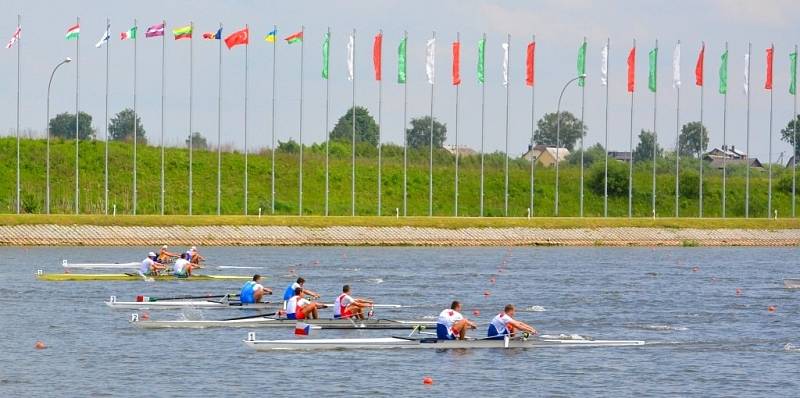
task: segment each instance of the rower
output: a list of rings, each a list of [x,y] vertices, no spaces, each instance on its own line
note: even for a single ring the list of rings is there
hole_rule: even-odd
[[[443,340],[464,340],[466,337],[466,329],[476,329],[477,325],[463,316],[460,312],[462,308],[460,301],[453,301],[450,308],[442,311],[439,316],[437,322],[437,338]]]
[[[504,311],[493,318],[489,325],[487,338],[492,339],[503,339],[506,335],[513,337],[516,330],[520,330],[534,335],[538,334],[535,328],[523,322],[512,319],[515,314],[515,306],[512,304],[508,304],[504,307]]]
[[[287,303],[286,313],[287,319],[297,320],[302,319],[318,319],[318,309],[324,308],[328,307],[322,303],[312,302],[304,298],[304,294],[305,290],[301,287],[297,287],[294,292],[295,295],[288,300]]]
[[[174,276],[183,278],[190,277],[194,269],[199,268],[199,266],[192,264],[188,261],[188,255],[185,253],[181,253],[180,257],[173,265],[173,272]]]
[[[259,274],[255,274],[252,280],[245,283],[240,292],[240,300],[242,304],[250,304],[259,303],[265,294],[272,294],[272,290],[261,285],[262,278]]]
[[[158,257],[158,261],[163,264],[168,262],[174,258],[178,258],[181,256],[180,255],[176,253],[172,253],[167,250],[168,246],[167,245],[163,245],[160,249]]]
[[[199,264],[200,262],[205,260],[205,257],[201,256],[197,250],[196,246],[193,246],[186,252],[189,256],[188,260],[193,264]]]
[[[320,298],[320,295],[313,291],[304,288],[305,279],[299,276],[296,281],[286,288],[284,292],[283,299],[285,303],[294,296],[297,288],[301,288],[303,291],[303,296],[310,296],[317,299]]]
[[[364,320],[365,318],[363,309],[367,307],[371,307],[375,304],[372,300],[361,298],[353,298],[350,294],[350,285],[343,285],[342,292],[335,300],[334,305],[334,319],[344,318],[345,319],[352,318]]]
[[[160,271],[167,268],[155,260],[157,260],[157,255],[153,252],[149,252],[146,258],[142,262],[139,269],[139,273],[144,276],[157,276]]]

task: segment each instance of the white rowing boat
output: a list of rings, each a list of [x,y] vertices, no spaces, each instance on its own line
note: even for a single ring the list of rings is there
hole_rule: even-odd
[[[111,296],[109,300],[104,302],[109,307],[113,309],[136,310],[163,310],[192,308],[205,309],[248,309],[252,310],[273,309],[282,308],[282,303],[264,302],[265,303],[244,304],[239,301],[217,300],[197,300],[193,299],[181,300],[147,301],[117,301],[116,296]]]
[[[66,269],[86,269],[90,270],[97,269],[112,269],[133,270],[137,270],[141,266],[141,262],[117,263],[70,263],[66,260],[62,260],[62,267]]]
[[[270,316],[256,316],[218,320],[150,320],[140,319],[139,314],[132,314],[130,322],[133,326],[143,329],[188,328],[289,328],[295,327],[298,321]],[[318,319],[314,320],[301,320],[305,323],[321,329],[385,329],[406,330],[421,326],[435,326],[435,322],[427,320],[401,320],[379,319],[356,320],[340,319]]]
[[[784,287],[788,289],[800,289],[800,278],[787,278],[783,280],[784,283]]]
[[[519,338],[514,338],[498,340],[480,339],[464,340],[440,340],[434,337],[421,337],[417,336],[401,337],[365,338],[325,339],[264,340],[256,340],[254,332],[250,332],[247,339],[243,341],[246,346],[257,351],[265,351],[282,350],[286,351],[305,350],[374,349],[414,348],[445,349],[507,348],[550,348],[559,347],[566,348],[581,347],[585,348],[596,347],[617,347],[642,346],[646,342],[638,340],[596,340],[563,336],[547,336],[527,339]]]

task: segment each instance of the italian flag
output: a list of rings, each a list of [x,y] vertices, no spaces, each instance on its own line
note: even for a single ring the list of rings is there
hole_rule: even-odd
[[[67,34],[66,32],[65,39],[68,40],[74,40],[78,39],[80,31],[79,24],[76,24],[68,29]]]
[[[136,25],[125,32],[121,32],[120,36],[121,40],[136,39],[137,29]]]

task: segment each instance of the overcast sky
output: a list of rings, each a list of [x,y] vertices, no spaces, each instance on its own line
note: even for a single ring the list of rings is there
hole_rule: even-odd
[[[194,130],[217,142],[217,42],[201,40],[202,32],[215,31],[221,21],[225,35],[249,24],[251,32],[249,55],[248,145],[252,148],[270,145],[272,46],[262,38],[276,24],[281,39],[305,26],[303,141],[323,142],[325,135],[324,80],[320,77],[322,36],[328,27],[332,29],[330,85],[331,111],[330,129],[351,104],[352,85],[346,78],[346,47],[348,34],[356,28],[356,101],[377,117],[378,87],[372,76],[371,53],[373,36],[380,29],[384,31],[383,142],[402,143],[402,85],[396,84],[396,48],[404,30],[408,31],[408,104],[410,117],[427,115],[430,110],[430,88],[425,79],[425,41],[436,31],[437,45],[434,115],[448,126],[448,144],[455,139],[455,89],[450,83],[451,43],[460,31],[462,47],[460,142],[474,148],[480,148],[480,85],[475,81],[476,42],[486,32],[486,151],[504,149],[505,95],[501,74],[502,42],[511,34],[510,77],[510,153],[523,153],[531,135],[531,90],[524,84],[525,44],[537,35],[535,117],[554,111],[562,84],[576,74],[576,54],[583,37],[588,38],[585,120],[588,126],[587,145],[603,141],[605,89],[600,83],[601,48],[608,37],[611,41],[610,64],[609,149],[628,149],[630,98],[625,89],[626,58],[634,38],[637,43],[637,82],[634,113],[634,131],[653,128],[653,94],[647,91],[647,52],[659,41],[657,130],[662,146],[674,148],[676,128],[676,91],[671,87],[673,46],[680,39],[682,47],[681,123],[699,119],[700,89],[694,85],[694,65],[701,42],[706,41],[705,124],[709,127],[712,147],[723,142],[722,96],[717,93],[719,58],[727,40],[729,47],[728,143],[744,149],[746,98],[742,91],[744,58],[748,42],[752,42],[751,153],[765,161],[767,157],[770,95],[764,88],[766,48],[775,43],[774,112],[774,158],[791,147],[779,140],[779,130],[792,118],[792,98],[788,93],[789,53],[800,38],[800,26],[787,10],[797,9],[792,0],[751,1],[743,0],[639,1],[547,0],[539,1],[358,1],[294,2],[182,0],[133,2],[6,0],[0,26],[1,40],[7,40],[16,28],[16,13],[23,14],[21,128],[44,130],[47,81],[52,67],[65,57],[75,57],[75,42],[64,41],[65,30],[81,17],[80,66],[80,109],[92,114],[99,138],[103,139],[105,51],[94,47],[110,18],[112,28],[110,114],[133,105],[133,42],[119,40],[119,33],[132,27],[134,18],[139,20],[137,105],[150,142],[158,142],[161,132],[161,39],[144,39],[145,28],[166,19],[168,30],[194,22]],[[188,94],[189,42],[167,40],[165,143],[174,146],[188,134]],[[299,127],[300,47],[280,42],[277,49],[276,130],[277,140],[298,139]],[[223,50],[222,143],[244,146],[244,47]],[[11,134],[15,125],[16,50],[3,50],[0,59],[0,94],[5,105],[0,110],[0,130]],[[75,110],[76,62],[61,67],[53,83],[52,114]],[[573,85],[565,94],[563,108],[579,115],[581,92]]]

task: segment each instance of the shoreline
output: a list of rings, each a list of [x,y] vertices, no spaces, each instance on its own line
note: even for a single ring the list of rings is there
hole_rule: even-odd
[[[0,225],[0,246],[158,246],[163,244],[174,245],[225,246],[434,246],[438,247],[501,246],[670,246],[678,247],[715,246],[800,246],[800,228],[767,229],[757,228],[683,228],[653,227],[543,228],[533,227],[482,227],[448,228],[403,226],[338,226],[320,227],[273,225],[139,226],[27,224],[15,225]]]

